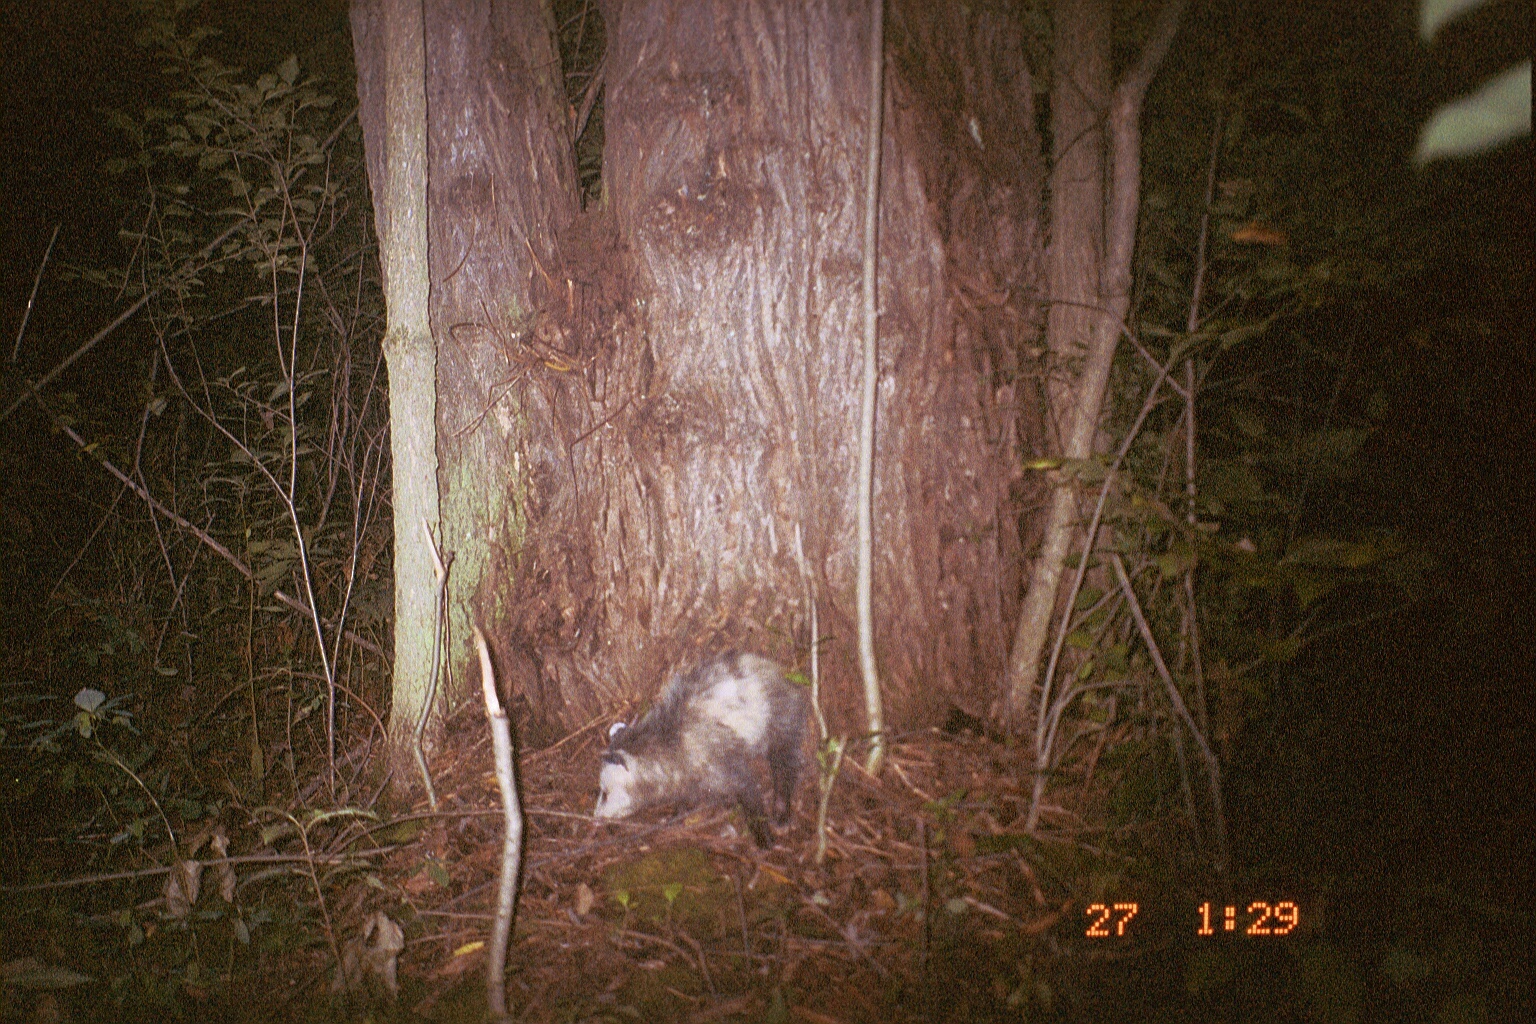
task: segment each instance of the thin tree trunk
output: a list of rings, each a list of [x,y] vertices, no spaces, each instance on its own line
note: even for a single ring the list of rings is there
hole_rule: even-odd
[[[351,15],[359,76],[360,112],[371,179],[375,184],[375,207],[388,326],[383,344],[389,377],[393,480],[395,606],[394,669],[389,761],[397,795],[414,779],[412,750],[415,726],[423,710],[431,674],[432,633],[436,617],[434,571],[428,546],[421,534],[424,523],[437,530],[438,512],[435,394],[436,352],[430,328],[427,221],[427,124],[424,29],[420,0],[357,0]]]
[[[1104,118],[1110,90],[1110,12],[1102,0],[1061,0],[1053,8],[1052,169],[1050,179],[1051,238],[1047,251],[1048,308],[1046,338],[1053,371],[1047,385],[1049,411],[1059,450],[1065,458],[1086,458],[1091,451],[1076,452],[1077,416],[1087,394],[1087,365],[1075,387],[1069,373],[1077,362],[1092,351],[1091,338],[1103,264],[1105,199],[1104,162]],[[1075,494],[1069,486],[1057,486],[1052,495],[1041,547],[1021,609],[1005,686],[1005,719],[1014,730],[1023,730],[1028,722],[1030,693],[1040,669],[1063,568],[1075,527]],[[1090,427],[1096,424],[1098,407],[1095,403]]]
[[[872,605],[873,579],[873,492],[878,331],[878,291],[877,287],[880,160],[882,147],[883,83],[883,0],[871,0],[870,86],[863,240],[863,276],[864,350],[859,439],[857,530],[858,555],[856,603],[860,667],[865,699],[866,725],[871,744],[865,769],[874,776],[881,770],[885,747],[881,689],[875,650]]]
[[[1139,117],[1146,90],[1167,52],[1184,6],[1183,0],[1171,0],[1161,12],[1137,64],[1115,91],[1109,112],[1111,176],[1098,203],[1106,218],[1106,245],[1093,288],[1088,349],[1070,397],[1072,411],[1061,454],[1068,461],[1091,457],[1113,358],[1130,300],[1131,273],[1139,203],[1141,158]],[[1025,728],[1065,562],[1076,530],[1077,496],[1072,479],[1058,481],[1050,503],[1042,545],[1023,604],[1005,683],[1006,715],[1013,729]],[[1108,47],[1107,39],[1079,21],[1107,24],[1110,12],[1103,0],[1067,0],[1057,6],[1057,46],[1079,43]],[[1037,748],[1043,740],[1049,707],[1049,680],[1041,680],[1035,706]],[[1073,79],[1057,77],[1056,90],[1073,89]],[[1037,764],[1048,762],[1049,752],[1036,749]],[[1092,218],[1085,209],[1062,213]],[[1057,138],[1058,148],[1072,140]],[[1086,193],[1078,200],[1089,203]]]

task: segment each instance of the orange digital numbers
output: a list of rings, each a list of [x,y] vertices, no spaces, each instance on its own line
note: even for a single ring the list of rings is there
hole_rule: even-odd
[[[1085,912],[1092,920],[1084,935],[1094,938],[1123,937],[1128,923],[1139,911],[1139,903],[1125,902],[1110,905],[1098,903],[1089,905]]]
[[[1246,934],[1258,936],[1263,935],[1286,935],[1299,924],[1299,909],[1295,903],[1287,901],[1272,905],[1262,902],[1255,902],[1249,905],[1248,913],[1258,915],[1248,929]]]
[[[1247,906],[1245,913],[1252,918],[1242,934],[1249,936],[1285,936],[1300,924],[1299,905],[1291,901],[1284,901],[1273,904],[1262,901],[1254,901]],[[1212,936],[1218,932],[1235,933],[1238,927],[1238,909],[1235,905],[1216,906],[1209,902],[1202,902],[1197,909],[1198,919],[1197,936]]]

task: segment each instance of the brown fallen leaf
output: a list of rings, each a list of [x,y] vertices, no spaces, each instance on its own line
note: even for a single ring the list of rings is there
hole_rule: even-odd
[[[1284,233],[1256,222],[1251,222],[1230,231],[1230,236],[1233,241],[1241,243],[1278,246],[1287,244],[1288,238]]]

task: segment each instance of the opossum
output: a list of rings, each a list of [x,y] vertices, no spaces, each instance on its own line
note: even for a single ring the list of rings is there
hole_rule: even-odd
[[[803,742],[810,707],[806,689],[789,681],[779,665],[758,655],[730,652],[710,658],[691,671],[671,678],[648,713],[633,725],[614,724],[602,762],[595,818],[624,818],[644,808],[664,803],[689,806],[712,800],[736,800],[759,847],[773,845],[754,763],[765,758],[771,782],[774,824],[786,825],[803,761]]]

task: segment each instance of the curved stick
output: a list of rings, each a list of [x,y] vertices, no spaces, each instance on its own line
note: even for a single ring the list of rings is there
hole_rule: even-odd
[[[487,967],[487,996],[490,1009],[496,1020],[508,1020],[505,996],[505,964],[512,923],[522,851],[523,821],[515,779],[512,742],[508,717],[497,696],[492,662],[483,632],[476,626],[474,633],[480,662],[483,696],[492,736],[496,774],[505,820],[503,852],[497,904]]]

